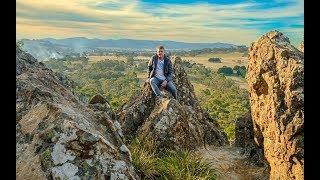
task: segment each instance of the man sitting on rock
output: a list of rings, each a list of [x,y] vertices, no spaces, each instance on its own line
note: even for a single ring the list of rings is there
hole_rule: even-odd
[[[157,54],[152,56],[152,57],[148,64],[148,78],[145,82],[150,83],[152,89],[156,96],[161,100],[163,99],[163,96],[160,91],[159,87],[160,85],[170,92],[175,99],[177,99],[177,91],[172,81],[173,70],[172,63],[170,59],[167,55],[164,54],[165,51],[164,46],[161,45],[157,47]]]

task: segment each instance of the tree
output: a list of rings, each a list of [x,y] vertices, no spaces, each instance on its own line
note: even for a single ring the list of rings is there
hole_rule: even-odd
[[[93,97],[91,96],[101,93],[100,87],[99,89],[98,86],[92,83],[89,83],[87,84],[81,88],[79,94],[82,95],[89,97]]]
[[[231,67],[223,66],[223,67],[218,69],[217,73],[222,74],[229,75],[233,74],[233,71]]]
[[[148,62],[147,61],[143,61],[139,63],[136,65],[138,71],[147,71],[145,70],[149,67],[147,66]]]
[[[114,66],[114,70],[117,71],[124,71],[125,70],[125,66],[121,64]]]
[[[192,66],[192,64],[188,61],[183,60],[181,63],[184,67],[191,68]]]
[[[217,63],[221,63],[221,59],[219,58],[209,58],[208,61],[210,62]]]
[[[131,56],[127,56],[126,60],[128,61],[126,63],[130,65],[133,65],[134,63],[134,58]]]
[[[235,65],[233,69],[233,70],[237,71],[240,67],[241,66]]]
[[[239,68],[237,71],[237,75],[241,76],[241,77],[245,78],[247,70],[242,68]]]

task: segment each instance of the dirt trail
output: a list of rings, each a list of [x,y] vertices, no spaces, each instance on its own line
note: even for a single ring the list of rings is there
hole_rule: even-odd
[[[268,179],[267,175],[267,171],[265,167],[259,167],[250,164],[245,155],[240,153],[241,149],[237,147],[229,146],[216,147],[210,146],[205,147],[207,148],[202,148],[197,151],[205,159],[212,163],[214,167],[218,172],[218,179],[221,180],[266,180]]]

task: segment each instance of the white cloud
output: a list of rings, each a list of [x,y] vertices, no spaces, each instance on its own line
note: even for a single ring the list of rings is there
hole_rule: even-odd
[[[304,14],[303,10],[304,0],[277,0],[280,2],[288,1],[293,2],[285,7],[279,7],[264,9],[256,9],[262,5],[254,2],[229,5],[225,5],[202,3],[187,5],[162,4],[156,5],[129,0],[118,1],[114,0],[105,1],[85,0],[57,0],[53,1],[49,0],[36,1],[32,0],[17,0],[17,14],[22,14],[26,17],[17,16],[17,37],[56,37],[85,36],[91,38],[100,38],[105,39],[117,37],[137,39],[157,39],[191,42],[224,42],[247,45],[261,36],[262,30],[253,25],[267,26],[265,24],[272,24],[275,18],[283,18],[300,16]],[[303,25],[303,20],[298,20],[292,17],[287,23],[298,25]],[[298,33],[296,34],[304,33],[299,29],[290,29],[291,34]],[[64,16],[56,16],[57,12],[65,15],[70,18],[64,18]],[[251,21],[256,18],[259,21]],[[107,7],[118,7],[113,9]]]

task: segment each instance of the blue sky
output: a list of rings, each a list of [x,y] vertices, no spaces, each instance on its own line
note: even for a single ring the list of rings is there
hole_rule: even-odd
[[[49,37],[54,38],[81,37],[107,39],[119,39],[123,38],[130,39],[163,40],[168,40],[184,42],[222,42],[248,46],[270,30],[278,30],[288,37],[293,45],[298,46],[303,39],[304,29],[304,0],[216,0],[198,1],[194,0],[184,1],[162,0],[60,0],[43,0],[39,1],[29,0],[16,0],[16,38],[19,39],[23,38],[36,39]]]

